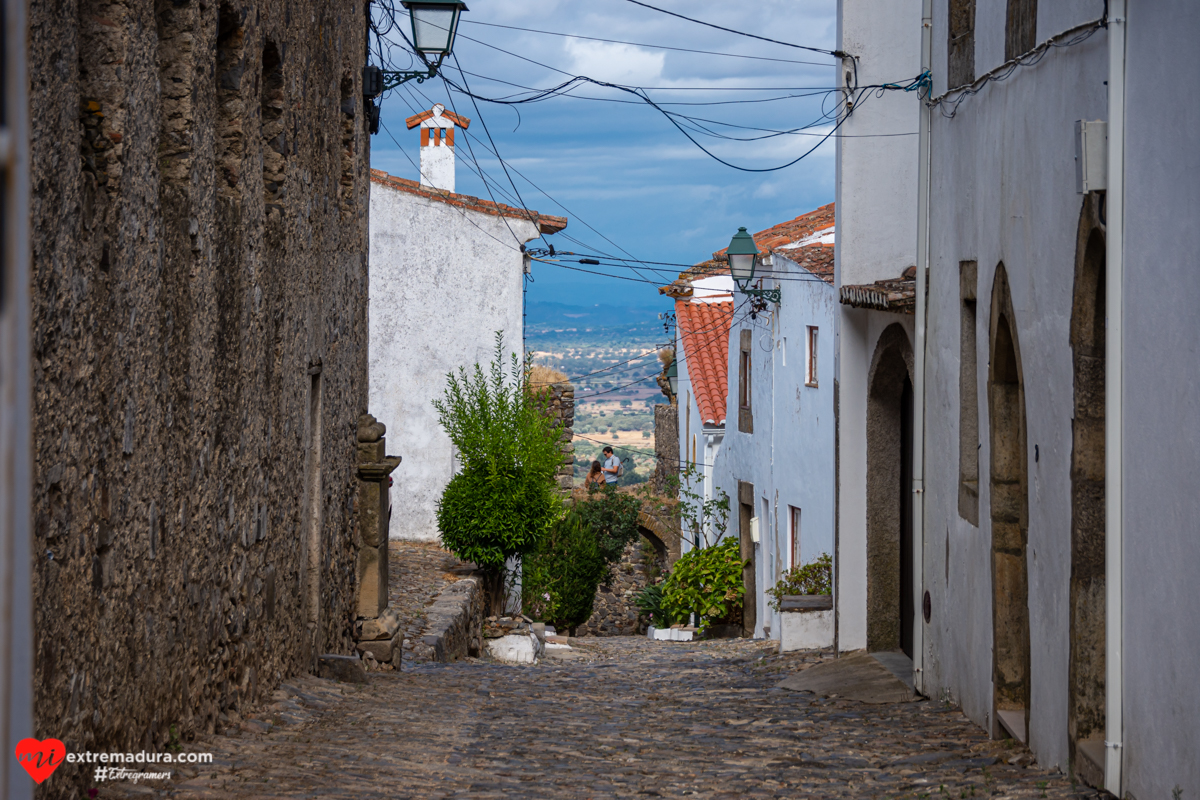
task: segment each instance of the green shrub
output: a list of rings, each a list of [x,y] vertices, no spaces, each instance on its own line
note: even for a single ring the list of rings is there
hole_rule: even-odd
[[[606,574],[608,565],[603,556],[596,537],[579,513],[573,510],[567,513],[523,560],[522,579],[522,602],[525,613],[534,619],[552,624],[557,628],[568,629],[583,623],[591,616],[596,590]]]
[[[676,623],[686,621],[686,617],[678,619],[672,617],[665,607],[664,584],[660,581],[656,581],[647,585],[634,596],[634,601],[642,617],[651,625],[658,628],[667,628]]]
[[[777,584],[766,592],[771,597],[770,606],[778,612],[783,596],[806,595],[831,595],[832,579],[832,558],[830,554],[824,553],[807,565],[793,567],[785,572]]]
[[[593,486],[589,487],[587,500],[576,503],[575,509],[596,540],[599,551],[606,564],[605,581],[609,580],[608,568],[621,558],[627,545],[639,538],[638,521],[642,502],[635,496],[618,492],[612,485],[605,484],[599,487]]]
[[[441,423],[458,451],[462,471],[451,479],[438,503],[437,518],[442,544],[459,558],[474,562],[486,573],[491,594],[496,595],[497,579],[502,581],[505,561],[533,550],[563,513],[555,477],[563,456],[560,447],[561,430],[544,414],[546,393],[530,394],[527,379],[515,354],[511,355],[509,377],[505,377],[502,334],[497,333],[495,357],[486,376],[478,362],[471,374],[464,368],[448,375],[444,399],[433,401]]]
[[[702,631],[710,625],[736,622],[744,591],[742,572],[745,562],[740,557],[740,546],[737,537],[728,537],[713,546],[689,551],[677,561],[664,584],[662,610],[673,619],[686,619],[689,613],[697,613]]]

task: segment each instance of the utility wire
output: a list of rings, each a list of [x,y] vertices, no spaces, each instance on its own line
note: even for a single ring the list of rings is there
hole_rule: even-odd
[[[640,0],[626,0],[636,5],[697,24],[726,32],[775,44],[829,55],[841,58],[847,55],[842,52],[794,44],[736,30],[690,17],[645,3]]]
[[[463,20],[471,24],[529,32],[533,33],[592,41],[690,53],[747,59],[794,64],[822,66],[836,66],[832,63],[795,60],[693,49],[662,45],[632,42],[549,31],[470,20]]]

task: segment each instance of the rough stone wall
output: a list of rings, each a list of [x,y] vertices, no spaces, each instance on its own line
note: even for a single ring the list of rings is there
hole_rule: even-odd
[[[593,613],[586,623],[577,627],[576,636],[617,636],[644,633],[646,627],[640,623],[634,597],[657,574],[666,574],[666,564],[657,554],[647,559],[653,548],[642,548],[646,540],[640,538],[627,546],[622,558],[613,566],[613,580],[610,586],[600,585],[595,596]]]
[[[482,578],[476,574],[472,574],[445,588],[428,608],[426,628],[419,641],[413,645],[414,656],[432,661],[447,663],[469,656],[479,656],[482,651],[483,627],[486,596]]]
[[[651,481],[654,492],[674,496],[678,495],[678,478],[680,470],[679,429],[678,408],[677,404],[659,404],[654,406],[655,422],[655,443],[656,465]]]
[[[367,410],[367,153],[360,76],[365,57],[365,5],[352,0],[217,3],[203,0],[67,0],[30,5],[32,160],[34,441],[35,735],[60,737],[70,750],[161,749],[174,725],[185,738],[222,727],[223,713],[264,698],[283,677],[309,669],[319,652],[352,652],[356,419]]]
[[[564,381],[552,384],[548,387],[547,410],[549,417],[563,428],[563,443],[562,448],[564,455],[563,462],[558,471],[558,479],[559,485],[564,494],[569,494],[573,488],[574,466],[573,426],[574,420],[574,389],[572,384]]]

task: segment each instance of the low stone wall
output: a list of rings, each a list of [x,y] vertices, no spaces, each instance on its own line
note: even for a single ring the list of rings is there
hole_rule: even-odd
[[[455,661],[466,656],[479,657],[483,647],[482,625],[486,594],[483,587],[483,580],[476,572],[445,588],[426,610],[426,625],[424,633],[413,649],[416,658],[445,663]]]
[[[665,574],[666,564],[657,556],[652,556],[647,562],[647,555],[654,551],[650,548],[643,549],[643,538],[627,546],[621,560],[613,565],[613,577],[612,586],[599,586],[594,603],[593,613],[586,623],[577,627],[575,636],[610,636],[635,635],[645,632],[645,626],[640,623],[634,597],[657,574]]]

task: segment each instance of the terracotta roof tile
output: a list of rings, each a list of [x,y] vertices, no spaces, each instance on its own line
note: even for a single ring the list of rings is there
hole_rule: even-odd
[[[536,211],[522,209],[466,195],[448,192],[431,187],[422,186],[419,182],[392,176],[380,170],[371,169],[371,181],[387,187],[484,214],[535,221],[541,234],[557,233],[567,227],[568,219],[564,217],[540,214]]]
[[[820,241],[820,234],[835,232],[835,204],[830,203],[812,211],[754,234],[754,239],[762,254],[778,253],[832,285],[834,280],[834,248],[832,244]],[[680,274],[679,279],[669,286],[659,288],[660,293],[673,297],[685,297],[690,295],[691,281],[710,275],[729,274],[726,247],[713,253],[712,259],[697,264]]]
[[[440,115],[450,120],[457,126],[465,129],[469,128],[471,120],[444,109],[444,106]],[[434,111],[431,109],[419,113],[406,119],[407,128],[411,129],[428,119],[434,117]]]
[[[688,375],[701,417],[706,425],[724,426],[726,417],[729,338],[735,304],[731,301],[693,301],[681,299],[676,301],[676,320],[683,347]]]
[[[878,281],[872,284],[841,286],[839,294],[841,303],[854,307],[908,314],[915,314],[916,274],[916,266],[910,266],[896,279]]]

